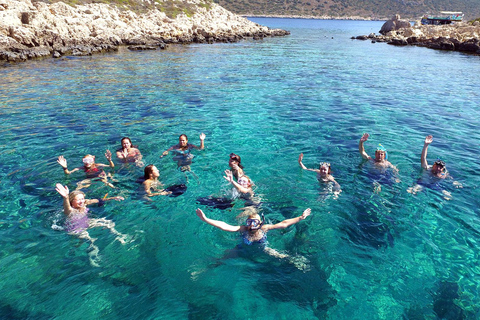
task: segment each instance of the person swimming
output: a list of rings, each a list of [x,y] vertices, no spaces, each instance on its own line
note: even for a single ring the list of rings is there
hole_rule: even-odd
[[[112,234],[118,236],[114,239],[125,245],[126,235],[122,234],[115,229],[115,223],[112,221],[104,218],[96,219],[91,218],[88,216],[89,210],[86,206],[96,204],[102,205],[106,201],[112,200],[121,201],[125,199],[121,196],[99,199],[85,199],[85,194],[81,191],[77,190],[72,192],[69,191],[68,187],[57,183],[55,190],[62,196],[64,213],[66,217],[65,228],[68,233],[90,242],[90,247],[89,258],[92,266],[98,267],[100,258],[98,254],[99,250],[97,246],[94,243],[96,239],[92,238],[89,234],[87,230],[94,227],[101,227],[108,228]]]
[[[69,175],[77,171],[84,171],[87,179],[85,179],[78,183],[77,189],[85,188],[90,186],[92,179],[97,178],[105,184],[111,188],[115,188],[113,184],[108,181],[108,178],[112,176],[106,174],[103,168],[108,167],[114,168],[114,164],[111,158],[112,154],[108,149],[104,156],[108,159],[109,165],[98,163],[95,162],[95,156],[88,154],[84,156],[82,160],[84,166],[68,170],[67,161],[63,156],[59,156],[57,162],[63,169],[65,174]]]
[[[311,209],[309,208],[305,210],[301,215],[295,218],[287,219],[275,224],[265,224],[263,220],[253,207],[249,207],[250,212],[247,217],[245,225],[241,225],[233,226],[221,221],[207,218],[203,211],[197,207],[196,213],[199,218],[204,222],[224,231],[231,232],[240,232],[242,239],[242,243],[249,245],[260,245],[265,253],[277,258],[283,259],[287,259],[297,267],[302,270],[306,269],[305,259],[298,259],[298,257],[293,257],[287,254],[278,252],[277,250],[268,247],[267,236],[268,231],[276,229],[284,229],[303,220],[311,214]]]
[[[319,169],[310,169],[306,167],[303,163],[303,153],[301,153],[298,158],[298,162],[301,168],[308,171],[312,171],[317,173],[317,178],[319,182],[324,183],[330,186],[329,190],[333,193],[335,200],[342,191],[340,186],[331,173],[331,167],[330,163],[322,162],[319,165]]]
[[[163,184],[159,181],[160,173],[156,166],[149,164],[144,169],[144,179],[143,184],[145,192],[148,197],[151,197],[159,195],[168,195],[172,193],[171,191],[168,191],[163,188]]]
[[[241,163],[241,157],[238,155],[234,153],[231,153],[229,156],[229,167],[230,167],[234,177],[238,180],[238,179],[244,175],[243,166]]]
[[[133,146],[131,139],[128,137],[123,137],[121,140],[121,145],[122,147],[116,151],[117,158],[122,162],[125,163],[134,163],[138,166],[143,168],[144,164],[141,160],[142,160],[142,155],[137,147],[138,146]]]
[[[380,181],[382,184],[387,176],[385,174],[385,169],[392,169],[394,174],[398,173],[397,167],[387,160],[388,158],[388,153],[386,149],[383,145],[379,144],[375,152],[375,158],[370,157],[365,151],[364,144],[368,139],[370,135],[368,133],[364,133],[361,138],[359,142],[359,151],[363,159],[370,161],[381,175],[377,178],[374,178],[374,191],[378,193],[381,191],[381,186]],[[393,175],[393,180],[389,178],[387,180],[387,184],[391,184],[391,180],[392,181],[397,183],[401,181]]]
[[[375,166],[382,168],[391,168],[395,170],[396,171],[398,171],[398,169],[386,159],[388,159],[388,154],[386,148],[381,145],[380,143],[375,152],[375,158],[371,158],[365,151],[364,146],[364,142],[368,141],[369,135],[368,133],[364,133],[360,140],[359,145],[359,151],[363,159],[371,161],[375,164]]]
[[[179,143],[171,147],[162,153],[161,158],[167,155],[171,150],[174,155],[173,160],[177,162],[178,167],[183,171],[190,171],[190,166],[194,157],[191,153],[191,149],[204,150],[204,141],[206,137],[205,133],[200,133],[200,146],[193,145],[188,143],[188,138],[185,134],[179,135]]]
[[[407,192],[415,194],[423,190],[423,187],[426,187],[430,189],[440,191],[443,195],[446,200],[452,200],[451,193],[448,191],[444,190],[443,181],[448,178],[451,178],[447,170],[445,161],[438,159],[432,165],[428,165],[427,157],[428,149],[429,145],[433,142],[433,135],[427,135],[424,141],[424,144],[421,155],[421,168],[428,171],[428,177],[423,177],[418,180],[416,185],[407,189]],[[462,184],[457,181],[452,182],[456,188],[463,188]]]

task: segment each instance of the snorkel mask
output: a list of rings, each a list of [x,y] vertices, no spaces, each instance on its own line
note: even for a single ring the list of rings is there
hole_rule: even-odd
[[[446,170],[446,164],[443,160],[437,159],[434,163],[434,165],[436,165],[441,168],[440,172],[444,173]]]
[[[261,213],[261,220],[254,218],[248,218],[246,221],[246,225],[252,230],[256,230],[260,228],[264,224],[265,220],[263,213]]]
[[[385,154],[385,160],[389,159],[388,158],[388,153],[385,147],[381,144],[379,144],[376,150],[377,153],[377,151],[384,152]]]
[[[262,222],[258,219],[247,219],[246,221],[246,225],[252,229],[258,229],[262,224]]]
[[[86,155],[83,159],[84,160],[82,160],[85,165],[93,164],[94,162],[94,156],[90,155]]]

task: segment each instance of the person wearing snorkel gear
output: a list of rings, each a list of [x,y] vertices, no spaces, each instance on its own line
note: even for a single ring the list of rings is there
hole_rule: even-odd
[[[336,199],[341,192],[341,188],[339,184],[331,174],[331,167],[330,163],[321,162],[319,165],[319,169],[310,169],[308,168],[302,163],[303,159],[303,153],[301,153],[298,158],[298,162],[301,168],[308,171],[312,171],[317,173],[317,178],[319,182],[326,183],[332,183],[333,185],[333,190],[334,196]]]
[[[293,218],[284,220],[275,224],[265,224],[263,218],[262,220],[256,210],[251,209],[251,212],[248,214],[245,225],[236,226],[230,225],[222,221],[207,218],[203,211],[199,207],[196,211],[197,216],[203,221],[215,227],[228,232],[241,232],[243,243],[249,245],[258,244],[262,246],[264,252],[277,258],[287,258],[298,268],[304,270],[306,266],[305,263],[305,259],[296,259],[286,254],[278,252],[274,249],[268,247],[267,234],[268,231],[276,229],[284,229],[303,220],[311,214],[311,209],[309,208],[305,210],[300,216]]]
[[[244,176],[243,166],[241,163],[241,157],[238,155],[234,153],[231,153],[229,156],[229,166],[233,175],[237,180],[237,182],[240,177]]]
[[[204,150],[204,141],[206,137],[205,133],[201,133],[199,137],[200,137],[200,146],[193,145],[188,143],[188,138],[185,134],[179,135],[179,143],[171,147],[162,153],[161,158],[167,155],[171,151],[175,153],[173,160],[177,162],[178,167],[183,171],[190,171],[190,166],[192,163],[193,156],[191,153],[191,149]]]
[[[446,165],[443,160],[438,159],[434,162],[432,166],[428,165],[427,158],[427,154],[429,145],[433,142],[433,135],[427,135],[424,141],[424,144],[421,155],[421,164],[422,168],[428,171],[430,176],[430,179],[424,177],[418,180],[416,185],[407,189],[409,193],[415,194],[423,190],[423,186],[436,190],[441,191],[443,195],[446,200],[451,200],[452,198],[450,191],[443,190],[443,186],[438,182],[451,177],[447,171]],[[456,188],[463,188],[462,184],[458,181],[454,181],[453,184]]]
[[[380,143],[375,152],[375,158],[371,158],[365,151],[364,146],[364,142],[368,140],[369,136],[369,134],[368,133],[364,133],[361,138],[359,144],[359,151],[363,159],[373,161],[373,163],[377,166],[387,168],[391,168],[395,170],[396,171],[398,171],[398,169],[386,159],[388,159],[388,154],[386,149],[385,149]]]
[[[127,163],[134,163],[138,166],[141,167],[144,165],[142,161],[142,155],[139,150],[136,146],[133,146],[131,139],[128,137],[124,137],[121,139],[121,143],[122,147],[116,151],[117,158],[122,162]]]
[[[427,153],[429,145],[433,142],[433,137],[432,135],[428,135],[425,139],[424,144],[422,151],[421,158],[421,165],[423,169],[428,170],[429,170],[431,174],[435,177],[440,179],[444,179],[447,177],[448,173],[447,171],[445,162],[441,160],[436,160],[432,166],[429,166],[427,160]]]
[[[63,197],[63,203],[64,213],[66,217],[65,228],[68,233],[90,242],[90,248],[89,257],[91,265],[98,267],[99,256],[98,255],[99,249],[94,243],[96,239],[90,237],[87,229],[95,227],[107,227],[113,234],[117,236],[115,240],[125,244],[126,236],[120,233],[114,228],[116,224],[112,221],[104,218],[97,219],[89,218],[87,206],[94,204],[102,205],[106,201],[112,200],[121,201],[125,199],[120,196],[106,198],[106,196],[102,199],[85,199],[85,194],[81,191],[77,190],[70,192],[68,187],[57,183],[55,189]]]
[[[59,156],[57,162],[63,169],[65,174],[70,174],[79,170],[83,170],[88,178],[78,183],[78,189],[85,188],[91,185],[91,178],[98,178],[109,187],[114,188],[112,184],[108,182],[108,178],[106,174],[103,169],[105,167],[109,167],[114,168],[114,164],[111,158],[112,156],[111,152],[107,149],[105,156],[110,164],[108,165],[99,163],[95,163],[95,156],[89,154],[83,157],[83,166],[68,170],[67,161],[63,156]]]

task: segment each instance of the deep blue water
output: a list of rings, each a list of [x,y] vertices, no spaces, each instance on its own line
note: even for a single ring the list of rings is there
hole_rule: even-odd
[[[291,36],[227,44],[171,46],[165,51],[128,52],[35,61],[0,68],[0,117],[2,121],[0,144],[0,275],[0,319],[441,319],[476,319],[480,318],[479,217],[479,185],[480,61],[478,56],[354,40],[349,37],[379,31],[383,22],[254,18],[254,22],[291,31]],[[129,235],[129,243],[122,245],[106,229],[89,229],[101,252],[100,268],[89,264],[87,243],[61,230],[63,219],[61,198],[53,188],[57,181],[74,189],[82,174],[64,175],[55,158],[63,154],[71,168],[81,165],[82,156],[89,153],[105,164],[104,151],[118,149],[121,137],[130,136],[144,155],[145,164],[156,164],[166,185],[185,183],[188,191],[178,197],[157,197],[144,201],[137,180],[143,168],[115,163],[115,191],[98,182],[87,189],[87,198],[121,195],[127,200],[91,209],[93,216],[114,220],[118,231]],[[236,200],[231,210],[214,209],[195,203],[198,197],[223,196],[232,192],[223,177],[231,151],[239,154],[262,202],[261,210],[270,223],[300,215],[305,208],[312,207],[312,215],[289,229],[269,232],[269,245],[279,251],[308,259],[309,270],[303,272],[285,260],[273,258],[253,248],[235,249],[241,238],[200,222],[194,211],[200,206],[208,216],[235,225],[245,201]],[[358,141],[364,131],[371,134],[365,150],[371,155],[380,142],[389,150],[389,160],[399,168],[398,183],[386,181],[378,194],[373,191],[378,175],[358,154]],[[438,157],[446,161],[452,179],[414,195],[406,191],[421,178],[420,153],[427,134],[435,136],[428,155],[430,164]],[[205,151],[196,151],[191,174],[180,173],[170,156],[160,159],[159,155],[186,132],[191,143],[198,144],[201,131],[207,135]],[[324,193],[313,172],[301,171],[296,158],[303,151],[305,166],[315,169],[321,161],[329,162],[342,191],[338,199]],[[452,193],[447,201],[441,190]]]

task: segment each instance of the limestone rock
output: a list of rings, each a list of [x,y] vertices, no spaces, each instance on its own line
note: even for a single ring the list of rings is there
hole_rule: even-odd
[[[196,12],[190,17],[182,13],[174,19],[168,18],[164,12],[156,9],[140,14],[127,10],[122,10],[109,4],[95,3],[73,6],[60,2],[50,4],[43,2],[28,0],[0,0],[0,60],[13,61],[22,61],[41,56],[50,56],[57,57],[68,54],[79,55],[87,55],[107,50],[114,50],[120,45],[141,46],[163,48],[169,43],[183,43],[198,42],[205,43],[238,41],[247,37],[283,36],[288,35],[288,31],[266,28],[232,13],[213,2],[208,2],[209,9],[199,6],[206,0],[183,0],[197,7]],[[37,48],[44,48],[41,50],[33,50]]]
[[[389,20],[384,23],[381,28],[380,33],[380,34],[385,35],[391,31],[393,31],[405,28],[411,28],[411,25],[409,21],[400,19],[400,15],[396,14]]]

